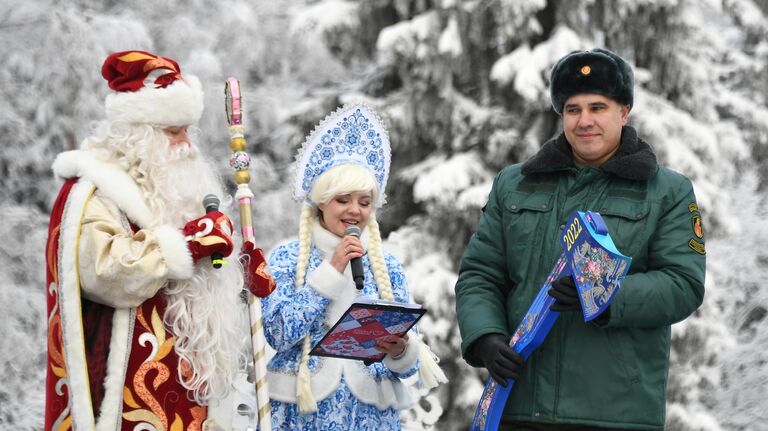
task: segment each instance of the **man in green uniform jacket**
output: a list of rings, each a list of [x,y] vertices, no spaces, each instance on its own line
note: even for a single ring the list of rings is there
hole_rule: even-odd
[[[496,177],[480,222],[463,255],[456,289],[456,307],[462,339],[462,354],[470,365],[486,367],[494,379],[503,384],[509,378],[517,379],[502,417],[502,430],[554,430],[619,429],[662,430],[665,422],[665,401],[672,325],[686,318],[700,306],[704,297],[705,249],[700,214],[690,179],[658,164],[653,150],[626,124],[633,101],[633,73],[628,63],[613,53],[599,49],[572,53],[560,59],[551,72],[551,98],[554,109],[563,117],[563,134],[545,144],[539,152],[526,162],[506,167]],[[600,212],[618,249],[632,258],[631,268],[610,308],[593,322],[584,323],[572,278],[566,277],[555,282],[549,292],[557,300],[551,309],[562,312],[545,341],[525,362],[507,344],[510,335],[528,309],[561,251],[559,237],[564,223],[575,210]]]

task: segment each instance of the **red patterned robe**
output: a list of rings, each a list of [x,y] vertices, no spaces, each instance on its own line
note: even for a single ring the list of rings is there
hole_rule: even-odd
[[[163,290],[158,288],[141,300],[120,298],[119,304],[138,303],[134,305],[106,305],[98,298],[90,300],[82,284],[87,277],[79,267],[81,260],[90,258],[81,249],[86,241],[83,226],[95,222],[90,210],[105,202],[122,214],[120,222],[126,227],[125,235],[132,243],[131,253],[152,255],[157,268],[154,275],[164,280],[158,286],[191,277],[193,266],[184,237],[176,227],[156,225],[133,181],[116,166],[93,160],[80,150],[60,155],[53,167],[58,176],[68,178],[61,190],[52,212],[47,246],[48,354],[45,430],[122,430],[147,429],[182,431],[202,430],[207,408],[189,400],[188,392],[178,381],[179,360],[174,348],[174,335],[166,329],[162,317],[166,306]],[[105,259],[100,255],[93,259]]]

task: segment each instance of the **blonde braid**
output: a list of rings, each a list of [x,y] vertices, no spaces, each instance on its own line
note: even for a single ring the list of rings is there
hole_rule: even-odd
[[[317,411],[317,404],[312,393],[310,384],[311,380],[308,364],[311,345],[311,335],[306,335],[302,342],[302,349],[297,374],[297,386],[296,391],[298,408],[301,413],[309,413]],[[308,205],[304,205],[300,218],[299,235],[299,252],[297,260],[295,284],[295,288],[298,289],[303,286],[310,255],[310,251],[315,209]]]
[[[382,251],[382,242],[378,223],[373,213],[369,220],[368,226],[369,232],[369,239],[368,254],[370,263],[372,267],[381,299],[388,300],[394,300],[394,296],[390,279]]]
[[[368,252],[370,261],[373,268],[380,294],[381,299],[390,300],[394,300],[391,283],[384,259],[381,244],[381,238],[378,224],[373,214],[369,222],[368,227],[370,236]],[[419,378],[423,386],[430,389],[448,381],[446,376],[438,364],[439,360],[425,343],[418,336],[414,341],[418,350],[419,366]]]
[[[295,282],[295,288],[297,289],[303,286],[309,259],[314,217],[315,209],[308,205],[304,205],[300,217],[300,222],[298,238],[299,242],[299,252],[297,260]]]

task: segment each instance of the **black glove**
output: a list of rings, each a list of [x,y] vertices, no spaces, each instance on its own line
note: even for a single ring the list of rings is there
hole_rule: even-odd
[[[572,276],[568,275],[552,282],[551,287],[546,293],[557,300],[549,307],[551,311],[561,312],[568,311],[581,311],[582,309],[578,293],[575,282]]]
[[[472,344],[472,354],[481,360],[493,379],[499,384],[506,388],[508,379],[518,379],[525,361],[516,351],[509,346],[509,337],[498,333],[491,333],[482,336]]]

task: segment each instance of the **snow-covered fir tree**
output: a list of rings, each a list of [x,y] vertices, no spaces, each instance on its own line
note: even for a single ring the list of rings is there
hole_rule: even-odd
[[[407,415],[410,429],[466,430],[488,374],[468,366],[460,357],[452,291],[461,254],[478,220],[494,175],[505,165],[524,161],[560,130],[560,121],[549,105],[547,74],[555,61],[572,50],[602,47],[613,50],[635,65],[636,99],[630,121],[657,152],[660,161],[692,178],[705,222],[709,263],[704,306],[690,318],[674,327],[668,395],[667,430],[768,430],[761,420],[768,405],[759,392],[768,380],[768,362],[762,348],[767,338],[768,297],[761,283],[768,278],[768,230],[765,226],[768,182],[768,5],[765,0],[419,0],[223,1],[105,2],[90,0],[20,2],[0,0],[0,79],[0,172],[1,256],[7,264],[0,266],[0,331],[0,424],[10,429],[35,430],[42,422],[46,339],[44,253],[48,214],[59,185],[49,169],[56,153],[77,147],[103,115],[106,87],[100,76],[101,63],[111,51],[139,49],[174,57],[186,71],[200,77],[206,89],[206,111],[195,137],[228,177],[228,139],[223,106],[223,80],[236,75],[243,85],[253,188],[258,196],[255,209],[257,243],[267,249],[297,232],[299,207],[291,200],[290,183],[294,153],[312,127],[339,104],[364,100],[381,114],[390,132],[394,156],[387,204],[379,217],[387,247],[405,264],[413,299],[430,309],[420,326],[452,382],[423,397],[420,408]]]

